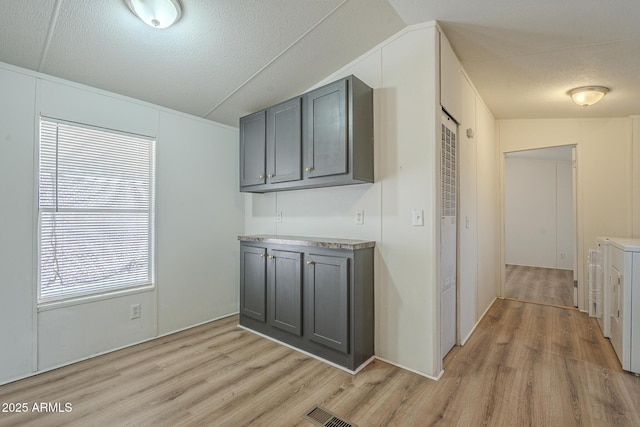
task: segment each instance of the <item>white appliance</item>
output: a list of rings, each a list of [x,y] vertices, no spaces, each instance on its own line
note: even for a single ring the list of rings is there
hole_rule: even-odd
[[[589,265],[589,283],[590,287],[589,300],[590,301],[589,312],[590,316],[596,317],[604,337],[610,338],[610,310],[608,278],[609,278],[609,239],[604,237],[598,237],[596,240],[596,249],[590,254]]]
[[[609,238],[609,272],[608,288],[610,308],[610,340],[624,370],[640,374],[640,239]]]

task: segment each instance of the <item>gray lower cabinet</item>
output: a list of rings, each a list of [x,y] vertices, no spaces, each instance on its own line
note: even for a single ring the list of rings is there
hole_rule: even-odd
[[[345,353],[349,353],[349,261],[349,257],[311,254],[307,255],[306,286],[307,303],[305,308],[307,331],[310,340]]]
[[[241,247],[240,272],[241,287],[240,300],[240,315],[246,317],[253,319],[262,323],[266,322],[267,277],[266,274],[266,248],[242,245]]]
[[[246,241],[241,241],[240,325],[241,325],[350,369],[355,370],[373,355],[374,338],[373,273],[373,247],[351,250]]]
[[[269,312],[269,319],[271,326],[298,336],[302,336],[302,253],[272,249],[268,259],[269,269],[268,289],[270,293]]]

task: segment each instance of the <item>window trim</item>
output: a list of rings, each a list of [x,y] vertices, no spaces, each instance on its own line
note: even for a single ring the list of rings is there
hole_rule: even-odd
[[[157,225],[157,168],[158,158],[157,154],[158,138],[154,136],[120,130],[107,127],[57,118],[43,114],[36,117],[35,131],[34,168],[35,174],[34,187],[34,221],[35,229],[34,235],[35,263],[34,267],[36,312],[38,312],[76,305],[117,298],[130,295],[156,291]],[[40,160],[41,126],[42,121],[104,132],[148,140],[152,145],[149,155],[149,164],[152,169],[150,190],[149,219],[148,225],[149,231],[149,240],[148,247],[149,253],[148,282],[117,288],[74,293],[70,295],[41,299],[41,234],[41,226],[40,222],[41,212],[51,212],[51,208],[41,209],[40,204]]]

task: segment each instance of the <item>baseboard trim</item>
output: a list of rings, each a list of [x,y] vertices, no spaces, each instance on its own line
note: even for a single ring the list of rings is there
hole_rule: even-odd
[[[433,376],[407,367],[397,363],[381,357],[375,355],[375,358],[385,363],[392,365],[396,367],[416,374],[434,381],[439,381],[444,374],[444,370],[441,370],[437,376]]]
[[[471,330],[467,336],[462,340],[460,345],[463,346],[468,340],[476,329],[479,324],[497,300],[499,298],[495,297],[493,301],[491,302],[483,313],[476,322]]]
[[[325,363],[348,373],[352,375],[355,375],[363,369],[374,360],[375,360],[376,356],[371,356],[368,360],[364,362],[354,370],[349,369],[311,353],[288,344],[269,336],[246,327],[242,325],[238,324],[239,328],[254,334],[291,349]]]
[[[44,369],[31,372],[0,383],[0,386],[25,379],[34,376],[87,360],[107,354],[151,341],[193,328],[200,326],[238,314],[240,312],[232,312],[234,313],[227,314],[202,322],[173,331],[138,341],[88,356],[67,362]]]

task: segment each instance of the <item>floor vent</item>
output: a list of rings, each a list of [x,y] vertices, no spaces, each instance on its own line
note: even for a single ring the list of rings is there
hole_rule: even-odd
[[[357,427],[357,425],[342,419],[325,409],[319,406],[315,406],[302,417],[315,425],[323,427]]]

